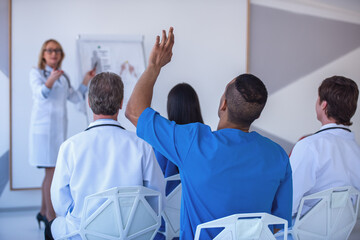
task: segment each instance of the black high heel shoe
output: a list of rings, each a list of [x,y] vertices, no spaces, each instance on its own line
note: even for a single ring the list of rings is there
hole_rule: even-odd
[[[41,221],[44,222],[45,226],[46,227],[49,223],[45,215],[44,217],[40,212],[36,215],[36,218],[38,222],[39,230],[41,227],[40,223]]]

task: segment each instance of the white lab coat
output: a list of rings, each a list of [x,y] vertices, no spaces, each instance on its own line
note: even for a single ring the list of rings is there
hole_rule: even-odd
[[[293,216],[297,211],[302,197],[325,190],[330,188],[342,186],[352,186],[360,190],[360,147],[356,141],[353,133],[342,129],[331,129],[314,134],[305,138],[298,142],[295,146],[290,157],[290,163],[292,168],[293,184]],[[348,128],[347,126],[332,124],[323,125],[320,130],[333,127],[339,127]],[[310,203],[308,207],[310,207],[314,204]]]
[[[31,165],[35,166],[54,167],[56,163],[59,148],[62,142],[66,139],[67,127],[67,115],[66,100],[83,105],[82,109],[85,109],[84,98],[80,92],[75,90],[69,86],[68,80],[62,75],[54,84],[47,97],[43,95],[43,89],[48,76],[44,76],[46,70],[49,74],[52,70],[52,68],[46,65],[45,71],[37,68],[30,69],[30,83],[33,95],[33,105],[30,123],[29,142],[29,161]]]
[[[135,133],[113,126],[99,126],[80,133],[68,139],[61,145],[53,179],[51,189],[51,198],[53,206],[57,216],[51,227],[54,238],[70,233],[78,229],[80,225],[80,220],[83,208],[84,200],[86,196],[118,186],[128,186],[143,185],[160,192],[164,205],[165,199],[165,182],[164,177],[156,159],[152,148],[148,143],[137,137]],[[113,124],[120,125],[118,122],[110,119],[102,119],[91,123],[89,127],[105,124]],[[101,204],[100,202],[93,205],[93,209],[97,209]]]

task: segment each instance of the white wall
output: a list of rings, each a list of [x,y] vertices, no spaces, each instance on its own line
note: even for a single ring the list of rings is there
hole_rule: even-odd
[[[352,64],[360,62],[360,47],[342,57],[299,79],[295,82],[279,90],[269,97],[266,108],[264,110],[260,119],[256,121],[257,126],[290,142],[296,143],[301,136],[313,133],[320,129],[321,123],[316,119],[315,104],[318,95],[317,90],[323,79],[335,75],[342,75],[353,79],[360,87],[360,70]],[[353,124],[350,128],[354,133],[358,143],[360,143],[360,109],[359,106],[356,112],[352,119]],[[360,106],[360,99],[357,104]]]
[[[180,82],[189,82],[198,92],[205,121],[215,129],[217,124],[217,108],[219,100],[227,82],[237,75],[244,72],[246,68],[246,0],[239,1],[233,0],[218,1],[214,0],[185,1],[145,0],[103,0],[80,0],[76,1],[66,0],[59,2],[40,0],[29,1],[25,0],[13,0],[12,60],[13,88],[13,143],[17,152],[22,156],[23,163],[16,173],[18,177],[25,178],[27,175],[34,179],[33,172],[40,171],[36,174],[38,186],[42,177],[41,170],[29,168],[26,158],[28,125],[31,107],[31,95],[28,83],[28,73],[31,67],[36,65],[38,52],[43,41],[51,37],[57,39],[62,44],[66,54],[63,66],[70,76],[74,86],[78,84],[75,41],[78,34],[128,34],[132,35],[143,34],[145,38],[145,52],[148,57],[156,35],[161,33],[161,29],[166,29],[170,26],[175,27],[175,41],[173,61],[162,72],[155,90],[153,102],[153,107],[164,114],[167,94],[171,87]],[[39,191],[9,192],[4,202],[5,195],[0,198],[1,207],[8,207],[36,205],[40,202]],[[85,119],[69,104],[69,136],[81,131],[86,127]],[[35,197],[25,198],[34,193]]]
[[[299,78],[295,78],[291,84],[288,84],[289,79],[283,79],[283,87],[278,90],[269,96],[267,104],[260,118],[253,125],[290,143],[296,143],[300,137],[316,132],[321,126],[320,122],[316,120],[315,103],[318,95],[317,90],[323,79],[336,75],[341,75],[353,79],[360,86],[360,70],[359,66],[360,56],[360,48],[357,47],[334,59],[332,58],[325,64],[304,75]],[[284,10],[290,13],[295,17],[299,15],[307,17],[315,17],[320,19],[324,22],[342,22],[352,26],[360,25],[360,13],[348,8],[349,1],[345,1],[344,8],[339,6],[333,6],[329,3],[325,4],[322,0],[313,1],[301,0],[288,1],[282,0],[252,0],[250,4],[264,6],[270,9],[277,9]],[[353,124],[350,128],[354,133],[358,143],[360,143],[360,109],[359,106],[356,112],[352,119]],[[349,39],[358,39],[359,35],[359,30],[358,30],[341,37]],[[294,54],[294,59],[289,59],[289,64],[298,64],[296,57],[302,54]],[[342,29],[333,29],[333,35],[339,35]],[[300,53],[302,50],[300,44],[296,50]],[[292,29],[301,28],[299,25],[294,25]],[[270,62],[267,67],[271,68],[275,68]],[[360,1],[357,5],[354,9],[360,8]],[[342,49],[341,42],[340,43],[338,49]],[[278,36],[278,43],[282,36]],[[360,98],[357,105],[360,106]],[[264,21],[270,22],[269,18]],[[272,46],[271,42],[266,43]],[[279,69],[281,71],[287,71],[287,69],[283,70]],[[303,41],[300,37],[299,42]],[[326,53],[321,53],[326,56]]]

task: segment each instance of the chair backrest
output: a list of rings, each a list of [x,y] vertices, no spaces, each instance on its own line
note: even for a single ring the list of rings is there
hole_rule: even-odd
[[[136,186],[132,187],[117,187],[98,193],[86,197],[81,220],[80,229],[75,233],[70,234],[61,239],[66,239],[71,236],[80,235],[82,240],[103,240],[107,239],[136,240],[149,240],[153,239],[161,223],[161,198],[160,193],[142,186]],[[102,203],[100,207],[95,207],[100,202]]]
[[[166,197],[166,205],[162,213],[165,223],[165,234],[166,240],[171,240],[175,237],[179,237],[180,233],[180,215],[181,201],[182,187],[181,182],[180,184],[176,186],[174,190]],[[166,183],[173,181],[179,181],[180,179],[180,174],[177,174],[166,178]]]
[[[274,240],[276,239],[269,227],[271,225],[284,225],[284,233],[283,239],[287,240],[287,229],[288,225],[287,221],[281,218],[272,215],[267,213],[248,213],[244,214],[237,214],[226,217],[205,223],[201,224],[197,226],[196,232],[194,240],[200,239],[201,230],[213,228],[222,229],[222,231],[213,239],[216,240],[259,240]]]
[[[305,197],[301,200],[298,212],[292,231],[293,237],[297,240],[347,240],[356,222],[359,206],[359,202],[360,192],[354,188],[349,186],[341,187],[334,188],[310,195]]]

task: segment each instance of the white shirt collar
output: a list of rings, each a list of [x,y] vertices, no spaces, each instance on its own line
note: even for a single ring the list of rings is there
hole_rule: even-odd
[[[103,124],[114,124],[120,126],[121,126],[119,122],[112,119],[99,119],[95,121],[94,120],[91,124],[90,122],[89,128],[90,127]]]
[[[326,124],[321,127],[320,130],[329,128],[334,127],[338,127],[345,128],[349,129],[349,127],[344,125],[333,123],[328,123],[330,124]]]

